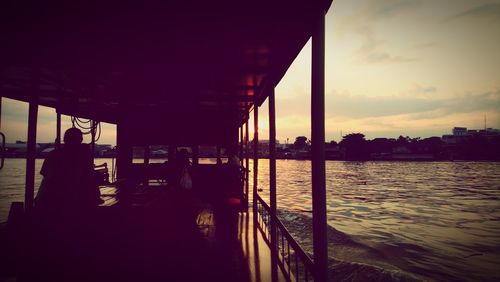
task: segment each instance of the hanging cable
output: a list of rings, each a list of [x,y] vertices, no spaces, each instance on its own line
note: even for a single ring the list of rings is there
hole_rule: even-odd
[[[90,119],[83,119],[78,117],[72,116],[71,118],[72,126],[77,128],[81,130],[83,135],[87,135],[90,134],[95,136],[95,138],[94,142],[96,142],[100,139],[101,135],[101,125],[100,121],[98,121]]]

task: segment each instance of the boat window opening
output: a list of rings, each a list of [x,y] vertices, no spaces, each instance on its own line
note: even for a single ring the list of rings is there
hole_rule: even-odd
[[[144,163],[145,150],[144,146],[135,146],[132,148],[133,156],[133,163]]]

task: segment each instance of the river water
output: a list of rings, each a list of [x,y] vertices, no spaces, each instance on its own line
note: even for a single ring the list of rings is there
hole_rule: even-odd
[[[403,271],[421,279],[456,281],[500,281],[500,192],[500,163],[486,162],[353,162],[327,161],[326,167],[327,181],[327,207],[328,223],[333,232],[344,233],[358,245],[354,249],[332,243],[330,255],[339,260],[349,260]],[[298,218],[310,220],[312,207],[311,182],[311,161],[293,160],[277,160],[277,202],[281,217],[292,233],[304,232]],[[6,220],[11,201],[23,201],[25,160],[21,159],[6,159],[4,170],[0,170],[0,223]],[[263,199],[268,200],[269,174],[269,160],[259,160],[259,192]],[[300,238],[305,245],[310,245],[311,238]],[[107,162],[111,165],[111,159],[99,159],[96,163]],[[38,173],[35,181],[38,188],[41,179]],[[37,160],[36,165],[38,172],[43,160]]]

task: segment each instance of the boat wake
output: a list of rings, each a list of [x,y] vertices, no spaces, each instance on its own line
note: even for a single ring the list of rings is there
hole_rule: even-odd
[[[327,233],[329,245],[329,281],[421,281],[425,279],[404,271],[399,268],[381,251],[375,248],[356,241],[348,235],[328,225]],[[310,214],[299,213],[295,211],[283,210],[279,210],[278,215],[291,234],[308,254],[312,257],[313,250],[312,235],[312,219]]]

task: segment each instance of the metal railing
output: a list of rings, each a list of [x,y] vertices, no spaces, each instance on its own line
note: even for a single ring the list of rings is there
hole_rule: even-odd
[[[283,273],[288,281],[294,281],[301,282],[314,281],[313,271],[314,269],[314,264],[311,258],[304,251],[291,235],[290,233],[280,220],[275,215],[275,219],[277,234],[276,246],[271,246],[270,230],[271,218],[271,209],[258,195],[256,196],[258,219],[258,227],[261,231],[265,240],[271,248],[277,248],[278,258],[278,264]]]
[[[2,169],[4,165],[5,155],[5,136],[4,134],[0,132],[1,141],[0,142],[0,169]]]

